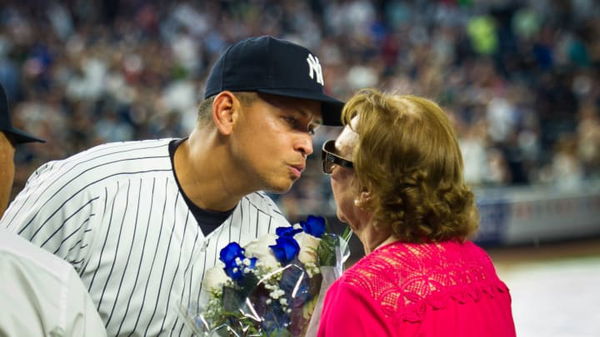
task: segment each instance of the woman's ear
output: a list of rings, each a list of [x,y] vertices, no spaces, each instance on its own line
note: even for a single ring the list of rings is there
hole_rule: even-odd
[[[240,103],[233,93],[229,91],[223,91],[215,96],[212,106],[212,119],[220,134],[227,135],[231,134],[233,127],[238,116],[239,115]]]
[[[372,200],[372,194],[368,191],[363,191],[359,193],[359,194],[354,200],[354,205],[359,208],[363,210],[366,210],[369,204]]]

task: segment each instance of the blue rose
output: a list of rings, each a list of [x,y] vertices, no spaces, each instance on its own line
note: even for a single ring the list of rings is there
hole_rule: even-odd
[[[225,272],[229,277],[235,281],[238,281],[242,279],[244,275],[243,272],[243,268],[234,262],[227,265],[223,268]]]
[[[244,254],[244,250],[239,244],[235,242],[231,242],[220,251],[220,259],[225,265],[224,270],[227,275],[233,280],[238,281],[243,278],[243,270],[245,266],[239,262],[245,258]]]
[[[269,246],[273,252],[275,257],[281,264],[286,265],[296,257],[300,251],[300,247],[296,240],[289,236],[281,236],[276,239],[276,244]]]
[[[318,216],[309,215],[306,221],[301,221],[300,224],[302,228],[306,233],[314,236],[320,238],[324,234],[325,230],[325,218]]]
[[[225,263],[226,266],[231,264],[236,258],[245,259],[244,250],[238,243],[235,242],[231,242],[220,251],[220,260]]]
[[[288,227],[280,227],[276,228],[276,232],[277,236],[282,237],[292,237],[298,233],[302,232],[302,229],[295,229],[291,226],[286,226]]]

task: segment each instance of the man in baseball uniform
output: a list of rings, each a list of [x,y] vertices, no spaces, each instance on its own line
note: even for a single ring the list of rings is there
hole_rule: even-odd
[[[198,124],[187,138],[111,143],[98,146],[63,160],[46,163],[35,172],[7,211],[0,224],[70,262],[79,274],[95,303],[110,336],[191,336],[179,309],[198,302],[205,271],[216,264],[220,249],[233,240],[243,244],[288,223],[271,199],[261,191],[286,192],[301,175],[308,155],[313,152],[312,133],[319,124],[339,125],[342,102],[325,95],[322,70],[318,58],[304,47],[282,40],[264,36],[244,40],[229,47],[214,65],[206,83],[205,100],[200,103]]]
[[[0,336],[7,337],[29,336],[34,337],[52,336],[57,337],[73,337],[77,336],[104,337],[106,333],[103,324],[87,291],[71,265],[63,260],[32,244],[16,234],[0,228]],[[45,141],[14,127],[11,121],[8,100],[3,87],[0,83],[0,218],[4,212],[9,202],[14,178],[14,156],[16,148],[19,144]]]

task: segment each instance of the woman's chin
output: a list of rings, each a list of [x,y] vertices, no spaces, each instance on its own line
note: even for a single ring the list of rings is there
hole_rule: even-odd
[[[348,225],[349,226],[351,230],[355,232],[358,228],[357,224],[348,220],[348,218],[343,214],[338,213],[337,216],[338,220],[343,223]]]
[[[339,213],[338,211],[336,215],[339,221],[346,224],[348,223],[344,215]]]

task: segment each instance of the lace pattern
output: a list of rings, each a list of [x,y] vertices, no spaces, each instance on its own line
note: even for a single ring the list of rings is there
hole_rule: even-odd
[[[427,308],[442,309],[450,299],[463,304],[468,301],[478,301],[483,296],[493,297],[497,294],[507,292],[507,287],[498,277],[489,256],[481,249],[472,243],[449,242],[426,244],[410,244],[397,242],[380,248],[362,259],[344,273],[343,282],[360,289],[371,297],[375,303],[379,303],[384,314],[389,317],[399,315],[400,319],[413,322],[420,321]]]

